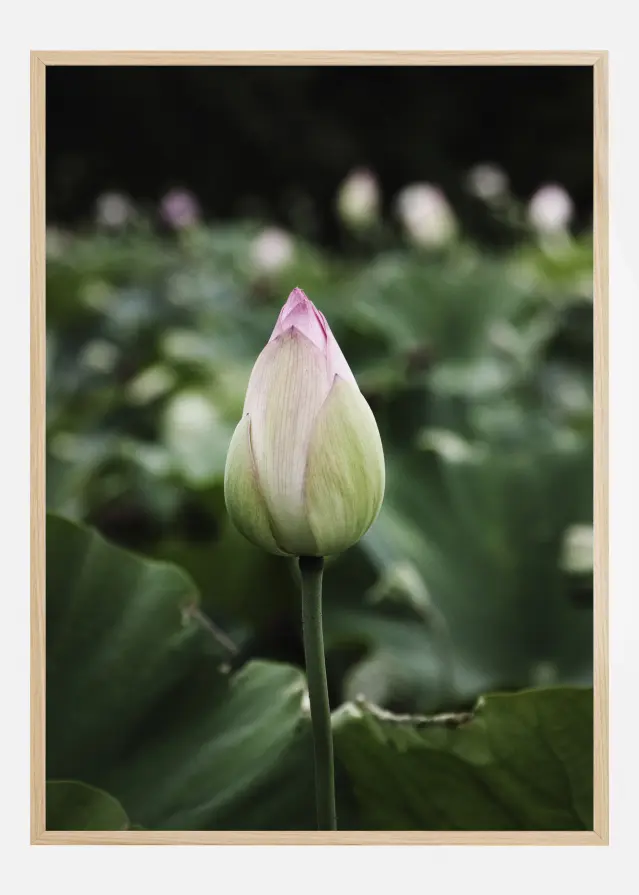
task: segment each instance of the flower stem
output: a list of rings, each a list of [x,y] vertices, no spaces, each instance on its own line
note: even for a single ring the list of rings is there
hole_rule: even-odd
[[[324,562],[322,557],[301,556],[299,560],[302,586],[302,602],[303,634],[314,746],[317,823],[319,830],[336,830],[336,816],[332,733],[323,641],[321,604],[322,598],[322,578]]]

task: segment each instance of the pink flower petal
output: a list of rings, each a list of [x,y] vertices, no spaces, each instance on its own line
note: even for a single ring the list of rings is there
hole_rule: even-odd
[[[326,334],[314,306],[301,289],[296,288],[291,293],[281,311],[270,339],[271,341],[281,335],[293,326],[311,341],[326,355]]]
[[[332,382],[337,375],[358,387],[354,376],[335,337],[334,337],[326,319],[320,311],[314,308],[321,321],[323,327],[326,333],[327,345],[327,357],[329,378]]]
[[[344,356],[324,316],[300,288],[295,288],[290,294],[278,317],[274,330],[269,341],[272,341],[293,327],[308,338],[320,350],[327,361],[327,366],[330,382],[336,374],[356,385],[356,381]]]

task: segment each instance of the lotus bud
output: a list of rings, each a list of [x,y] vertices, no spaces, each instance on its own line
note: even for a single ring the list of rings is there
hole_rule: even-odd
[[[200,207],[198,201],[190,191],[183,189],[173,189],[166,194],[161,202],[160,213],[165,223],[177,230],[182,230],[190,228],[197,224],[200,218]]]
[[[572,200],[567,192],[562,186],[555,184],[548,184],[539,188],[530,201],[528,212],[530,221],[534,229],[542,235],[551,235],[565,233],[572,219],[574,208]]]
[[[96,217],[98,224],[110,229],[115,230],[121,229],[134,218],[135,212],[131,201],[126,195],[116,192],[102,194],[98,199],[96,207]]]
[[[226,505],[232,522],[249,540],[275,554],[298,556],[325,556],[339,553],[358,541],[375,520],[382,502],[385,480],[383,449],[375,419],[325,318],[300,289],[294,289],[280,313],[272,335],[256,361],[249,380],[242,417],[232,437],[226,461],[224,488]]]
[[[457,225],[454,213],[444,194],[440,188],[430,183],[417,183],[405,187],[400,193],[397,199],[397,207],[400,218],[410,239],[415,245],[430,248],[438,248],[452,241],[456,237]]]
[[[369,169],[356,169],[344,180],[339,189],[337,199],[337,207],[341,218],[349,226],[356,230],[368,228],[377,221],[379,214],[379,205],[380,201],[379,188],[374,174]]]
[[[479,164],[472,168],[468,174],[467,183],[470,193],[480,199],[488,203],[493,203],[506,196],[509,186],[508,176],[501,168],[492,163]]]

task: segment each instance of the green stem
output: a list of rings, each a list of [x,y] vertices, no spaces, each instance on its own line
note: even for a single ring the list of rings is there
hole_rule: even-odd
[[[332,733],[323,641],[321,604],[322,596],[322,578],[324,562],[322,557],[303,556],[299,558],[302,587],[302,609],[304,645],[314,745],[316,802],[318,830],[336,830],[336,816]]]

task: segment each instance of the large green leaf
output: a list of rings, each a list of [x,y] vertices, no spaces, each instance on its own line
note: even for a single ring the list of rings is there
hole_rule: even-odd
[[[221,667],[224,649],[198,615],[197,594],[191,580],[177,567],[145,560],[113,546],[95,532],[50,515],[47,538],[47,770],[50,778],[77,779],[105,789],[119,799],[134,823],[153,829],[242,829],[253,815],[274,829],[313,826],[312,769],[295,779],[288,778],[283,763],[301,747],[302,765],[311,754],[307,735],[308,719],[301,706],[306,682],[300,671],[277,663],[251,662],[232,677]],[[268,812],[263,812],[263,791],[272,793]],[[268,783],[272,774],[280,781],[278,787]]]
[[[372,592],[380,597],[361,620],[360,632],[370,631],[373,647],[387,654],[413,682],[414,701],[407,704],[424,712],[441,705],[442,660],[450,662],[454,676],[454,685],[447,697],[471,702],[482,691],[550,683],[591,683],[593,607],[574,601],[569,578],[560,567],[566,534],[575,523],[586,522],[591,512],[590,488],[583,484],[592,459],[587,445],[556,454],[535,444],[511,449],[461,444],[467,453],[433,456],[433,452],[405,452],[389,456],[387,493],[381,515],[361,545],[382,575]],[[381,615],[382,607],[388,615],[393,602],[413,615],[412,622],[402,621],[406,636]],[[331,611],[349,622],[343,603]]]
[[[107,793],[94,787],[75,781],[48,781],[46,788],[46,830],[78,831],[87,830],[125,830],[130,828],[128,817],[119,802]]]
[[[162,707],[164,717],[150,735],[108,775],[109,789],[121,797],[131,814],[145,826],[155,829],[246,829],[246,817],[261,807],[261,791],[287,762],[305,726],[301,705],[305,684],[303,676],[293,668],[273,663],[250,663],[232,678],[225,689],[215,697],[207,690],[204,678],[190,680],[190,693],[182,692],[178,703],[167,698]],[[308,774],[276,791],[263,823],[279,830],[283,812],[296,808],[299,824],[300,808],[312,810],[312,774]],[[295,790],[299,799],[296,806],[290,802]]]
[[[592,691],[588,689],[557,688],[483,697],[475,713],[419,719],[415,716],[396,716],[366,704],[343,706],[334,719],[336,751],[348,771],[366,829],[419,830],[567,830],[592,829],[593,794]]]

